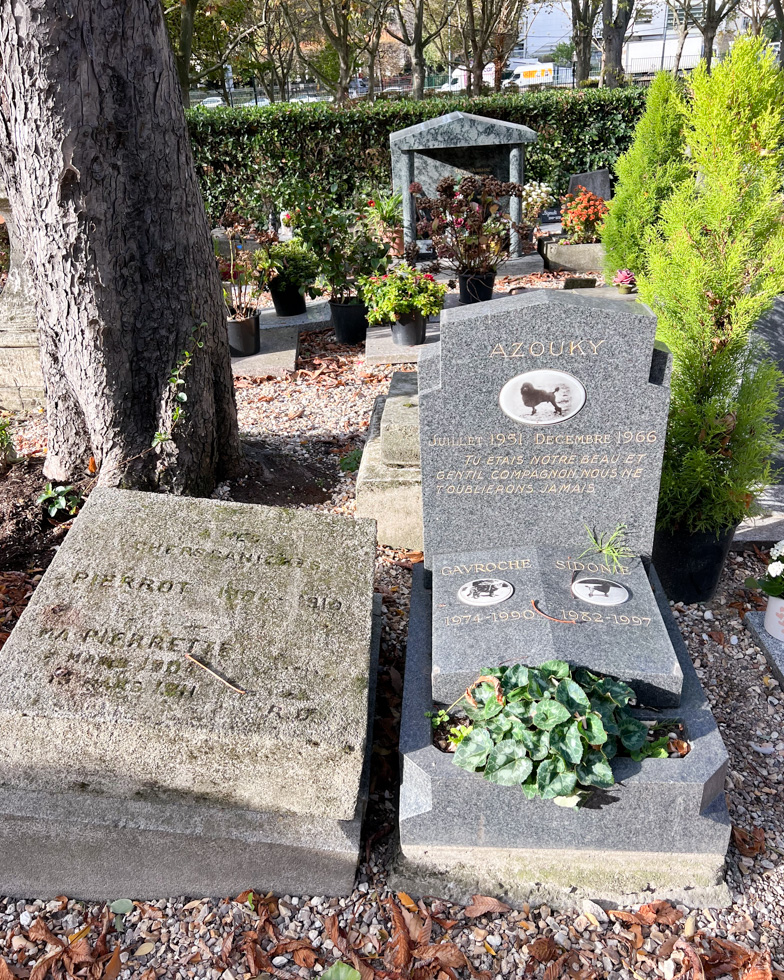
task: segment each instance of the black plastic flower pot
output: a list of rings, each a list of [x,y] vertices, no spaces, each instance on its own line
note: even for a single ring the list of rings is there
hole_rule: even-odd
[[[732,526],[721,531],[718,538],[714,532],[704,532],[692,534],[657,530],[654,537],[652,559],[666,594],[671,601],[689,603],[709,601],[715,593],[733,538],[736,526]]]
[[[399,320],[391,323],[392,336],[393,344],[399,346],[417,346],[425,343],[427,322],[427,318],[420,313],[402,314]]]
[[[230,354],[235,357],[248,356],[258,354],[260,347],[259,324],[258,314],[244,319],[227,319]]]
[[[459,285],[459,304],[464,305],[492,300],[493,290],[496,273],[483,274],[465,273],[459,273],[458,277]]]
[[[355,300],[344,302],[330,300],[331,318],[337,341],[342,344],[351,345],[357,345],[365,342],[368,325],[367,316],[367,306],[362,302]]]
[[[304,295],[300,293],[299,288],[293,284],[277,285],[277,278],[270,282],[269,289],[276,314],[282,317],[301,315],[306,313],[306,303]]]

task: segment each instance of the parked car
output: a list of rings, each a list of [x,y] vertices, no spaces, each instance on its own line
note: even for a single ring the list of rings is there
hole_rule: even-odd
[[[205,108],[213,108],[225,106],[226,104],[223,98],[215,96],[213,97],[208,97],[198,104]]]
[[[355,97],[363,96],[367,94],[369,89],[368,82],[363,78],[359,77],[350,81],[348,91],[350,96]]]

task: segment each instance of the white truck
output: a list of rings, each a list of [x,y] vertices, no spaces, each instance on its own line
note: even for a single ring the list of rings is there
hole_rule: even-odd
[[[553,63],[527,62],[515,65],[511,76],[502,82],[502,88],[508,88],[515,87],[519,88],[534,85],[553,83],[554,67]]]
[[[452,71],[449,81],[439,87],[441,92],[459,92],[463,91],[467,88],[468,78],[470,74],[469,70],[461,66],[457,66]],[[495,65],[491,62],[483,68],[482,80],[483,84],[491,86],[494,84],[495,74]]]

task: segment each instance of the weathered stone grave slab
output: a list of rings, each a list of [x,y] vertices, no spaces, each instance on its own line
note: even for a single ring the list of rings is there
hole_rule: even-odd
[[[0,666],[0,784],[33,792],[79,792],[86,797],[210,805],[347,820],[355,817],[367,737],[375,531],[373,523],[274,508],[115,490],[95,489],[4,648]]]
[[[394,190],[403,195],[404,237],[407,242],[416,241],[416,210],[414,197],[409,192],[409,185],[416,180],[421,184],[427,196],[434,196],[437,183],[444,176],[491,175],[505,182],[524,183],[524,146],[537,140],[537,134],[529,127],[461,112],[453,112],[406,128],[391,134],[390,141]],[[520,221],[521,205],[519,200],[511,199],[510,214],[515,221]],[[513,235],[512,254],[519,255],[521,243]]]
[[[752,611],[745,614],[744,621],[749,628],[753,638],[764,654],[773,673],[779,682],[779,684],[784,686],[784,643],[771,635],[764,629],[764,612]]]
[[[419,370],[420,418],[426,557],[506,546],[511,542],[566,548],[568,554],[586,538],[586,526],[600,534],[614,529],[620,521],[628,525],[628,544],[636,554],[651,554],[668,400],[669,356],[654,344],[655,318],[638,309],[574,291],[534,290],[488,303],[444,311],[442,344],[421,356]]]
[[[382,456],[385,462],[392,465],[405,466],[417,466],[420,461],[419,424],[418,373],[413,371],[397,371],[392,376],[381,421]]]

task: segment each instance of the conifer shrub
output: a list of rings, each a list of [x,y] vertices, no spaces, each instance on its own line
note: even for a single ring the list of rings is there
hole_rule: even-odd
[[[684,159],[684,142],[683,133],[685,106],[678,84],[669,72],[659,72],[649,90],[645,111],[636,127],[631,148],[618,159],[616,170],[618,181],[602,231],[602,239],[606,254],[605,276],[609,282],[620,269],[628,269],[638,276],[644,271],[646,239],[649,231],[657,223],[662,205],[672,192],[690,173]]]
[[[741,521],[771,477],[769,459],[779,440],[773,421],[783,378],[751,331],[784,288],[784,202],[781,195],[782,141],[784,137],[784,77],[763,39],[739,39],[729,57],[708,74],[703,64],[692,76],[693,98],[686,110],[685,140],[689,148],[689,176],[662,206],[661,223],[646,249],[647,272],[638,281],[640,294],[658,316],[658,335],[673,353],[670,408],[658,511],[658,526],[671,531],[719,533]]]

